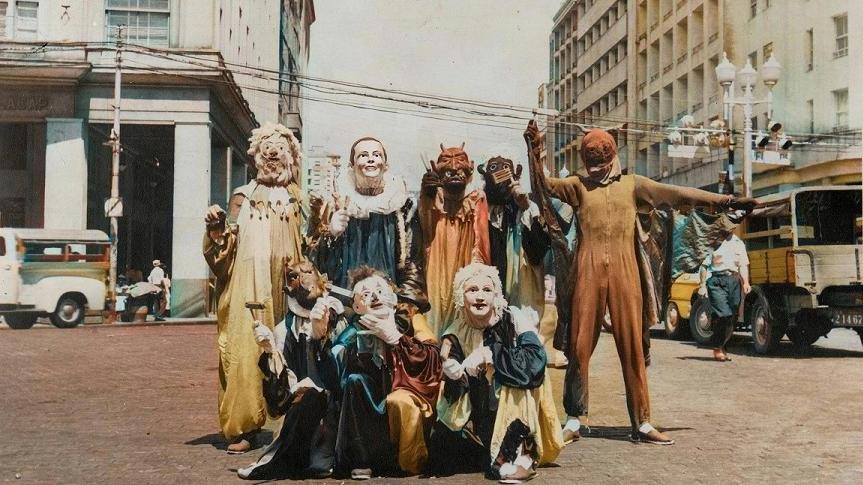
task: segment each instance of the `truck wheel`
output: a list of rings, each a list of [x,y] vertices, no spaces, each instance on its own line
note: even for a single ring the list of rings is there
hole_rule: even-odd
[[[696,300],[691,309],[689,324],[690,332],[694,340],[701,345],[708,345],[712,342],[713,328],[711,318],[711,312],[709,299],[702,297]]]
[[[15,329],[29,329],[35,324],[38,315],[36,313],[24,312],[17,312],[15,313],[8,313],[3,315],[5,321],[10,328]]]
[[[73,328],[80,324],[84,319],[85,315],[85,310],[83,302],[78,298],[72,295],[64,295],[58,302],[56,309],[50,316],[51,321],[57,328]]]
[[[678,306],[673,302],[669,302],[665,311],[664,326],[666,336],[671,339],[678,340],[682,340],[688,337],[689,327],[686,323],[682,324]]]
[[[753,305],[749,313],[749,322],[753,339],[753,343],[756,353],[764,355],[772,352],[776,349],[785,329],[770,318],[767,304],[763,298],[759,298]]]

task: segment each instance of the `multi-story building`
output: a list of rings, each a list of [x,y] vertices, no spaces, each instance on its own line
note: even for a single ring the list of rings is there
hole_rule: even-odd
[[[557,173],[566,165],[571,173],[577,157],[576,135],[577,131],[573,124],[576,120],[576,52],[577,6],[581,0],[569,0],[564,2],[554,17],[554,23],[549,42],[550,47],[549,81],[547,85],[548,104],[558,112],[557,117],[548,119],[547,134],[549,141],[548,160],[552,173]]]
[[[841,183],[859,181],[861,114],[848,108],[863,101],[863,93],[849,80],[862,78],[863,64],[850,61],[861,56],[863,4],[853,1],[806,0],[789,5],[775,0],[629,0],[617,4],[603,0],[566,1],[556,16],[551,41],[551,88],[563,121],[568,121],[575,102],[576,121],[607,126],[627,120],[626,135],[619,138],[622,163],[633,171],[668,183],[711,188],[727,165],[727,151],[721,148],[706,149],[693,159],[669,157],[666,133],[687,114],[703,127],[723,117],[723,89],[716,80],[715,69],[725,53],[741,69],[748,59],[757,70],[773,54],[784,70],[773,92],[773,117],[783,123],[786,133],[796,135],[789,168],[755,163],[753,188],[756,195],[806,183]],[[553,155],[557,164],[577,162],[578,137],[556,125]],[[767,126],[766,102],[756,106],[752,122],[756,130]],[[572,38],[567,35],[567,22],[575,21],[575,60],[568,56]],[[738,175],[743,157],[743,142],[738,134],[735,168]],[[734,129],[743,129],[742,109],[734,108]],[[768,90],[759,82],[754,96],[764,100]],[[575,91],[570,90],[571,63],[576,65]]]
[[[791,135],[796,144],[791,148],[791,167],[755,164],[752,188],[755,195],[811,184],[844,184],[861,182],[861,128],[863,124],[863,112],[851,108],[863,106],[863,62],[863,3],[855,0],[810,0],[790,3],[773,0],[725,0],[726,36],[735,41],[725,43],[729,58],[739,69],[748,61],[758,70],[773,55],[783,68],[779,81],[773,90],[773,118],[783,124],[784,131]],[[766,104],[757,105],[752,121],[755,129],[766,130],[768,118]],[[768,90],[760,81],[756,83],[755,97],[764,100]],[[735,112],[735,125],[740,128],[743,116],[739,107]]]
[[[319,146],[313,146],[304,156],[301,182],[306,194],[314,194],[326,198],[330,198],[335,185],[335,181],[341,166],[340,155],[325,150]]]
[[[107,230],[109,224],[102,207],[110,192],[111,152],[106,143],[114,116],[115,43],[119,26],[123,26],[121,129],[120,191],[125,207],[118,234],[118,272],[147,269],[154,258],[169,264],[174,288],[172,310],[176,315],[201,315],[209,272],[200,252],[201,218],[209,204],[225,204],[233,189],[247,180],[247,139],[251,130],[264,121],[283,121],[302,135],[296,85],[280,79],[279,70],[302,73],[308,54],[309,25],[314,21],[313,0],[0,0],[0,180],[4,181],[0,202],[1,225],[8,226]]]
[[[720,149],[712,150],[709,155],[699,161],[668,157],[667,144],[662,128],[676,124],[684,115],[691,114],[697,123],[708,125],[710,121],[722,117],[723,109],[722,89],[716,80],[714,69],[721,60],[724,46],[731,43],[725,30],[726,15],[722,0],[637,0],[633,9],[635,29],[630,44],[635,55],[635,69],[632,76],[637,104],[634,123],[641,131],[635,135],[636,155],[635,172],[643,175],[682,185],[705,186],[716,182],[727,154]]]

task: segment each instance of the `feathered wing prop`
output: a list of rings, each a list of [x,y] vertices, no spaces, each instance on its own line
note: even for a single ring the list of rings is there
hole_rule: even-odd
[[[556,283],[556,304],[558,312],[558,323],[554,338],[554,347],[567,353],[569,348],[569,330],[572,313],[572,285],[575,280],[571,277],[575,270],[574,266],[573,253],[559,222],[557,213],[553,206],[550,198],[543,167],[539,159],[540,146],[535,146],[535,136],[537,132],[536,120],[531,120],[524,135],[527,146],[529,171],[531,187],[530,199],[539,207],[542,220],[550,237],[552,254],[554,259],[554,263]]]

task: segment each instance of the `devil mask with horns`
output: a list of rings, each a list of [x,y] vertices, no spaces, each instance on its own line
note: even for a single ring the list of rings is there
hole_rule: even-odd
[[[432,164],[432,168],[439,178],[443,188],[448,191],[458,191],[463,190],[472,179],[474,165],[464,150],[465,143],[463,142],[460,147],[452,147],[446,148],[440,143],[441,152],[436,162]]]

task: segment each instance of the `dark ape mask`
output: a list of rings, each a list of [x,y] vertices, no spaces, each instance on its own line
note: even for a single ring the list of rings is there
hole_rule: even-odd
[[[482,164],[477,167],[478,172],[482,175],[485,183],[485,192],[488,202],[495,205],[501,205],[511,199],[511,183],[520,180],[522,172],[522,165],[517,165],[511,160],[498,156],[490,159],[484,165]]]

